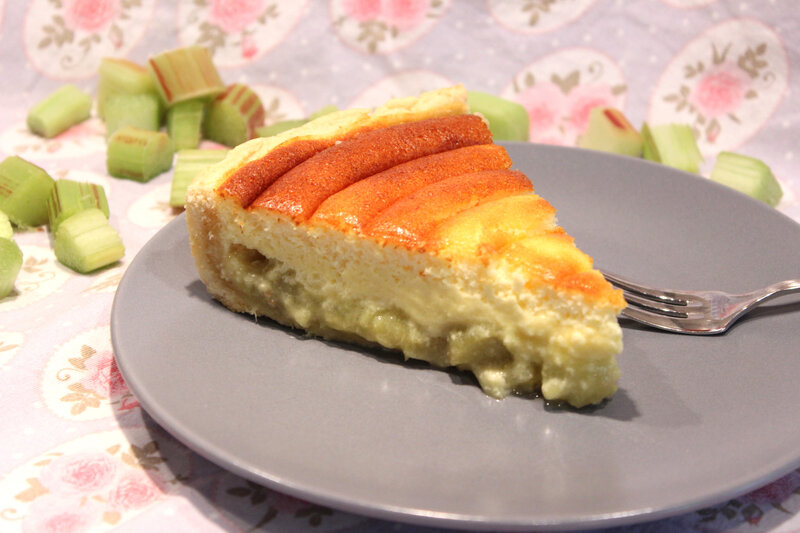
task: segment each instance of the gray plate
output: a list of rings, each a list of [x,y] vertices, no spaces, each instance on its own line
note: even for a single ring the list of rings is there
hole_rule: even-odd
[[[272,488],[325,505],[370,516],[442,527],[511,529],[568,529],[633,523],[690,511],[741,494],[800,466],[799,386],[800,300],[787,298],[743,321],[723,337],[689,337],[648,330],[624,322],[625,349],[619,358],[622,371],[619,393],[602,406],[578,411],[522,396],[499,401],[484,396],[469,376],[402,361],[399,355],[322,342],[262,320],[230,312],[210,299],[194,271],[183,215],[159,232],[132,261],[116,293],[111,324],[114,349],[123,375],[149,414],[186,445],[231,471]],[[742,291],[800,275],[800,225],[778,212],[706,180],[642,161],[579,150],[535,145],[508,144],[515,165],[530,176],[538,192],[558,208],[560,222],[602,267],[654,284]]]

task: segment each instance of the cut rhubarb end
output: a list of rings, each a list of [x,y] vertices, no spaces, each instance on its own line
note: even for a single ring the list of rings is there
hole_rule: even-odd
[[[752,157],[726,151],[718,154],[710,176],[712,180],[723,184],[763,202],[773,207],[777,206],[783,195],[782,188],[772,172],[769,166],[759,159]]]
[[[196,98],[200,98],[209,100],[224,92],[225,86],[212,60],[210,51],[206,48],[201,46],[189,46],[163,52],[150,58],[148,62],[148,69],[162,97],[169,107],[179,102]]]
[[[115,132],[109,140],[107,150],[107,170],[110,175],[121,178],[130,179],[141,182],[146,182],[169,169],[172,165],[174,151],[172,143],[168,135],[164,132],[158,132],[138,129],[131,127],[123,127]]]
[[[258,95],[246,85],[237,83],[229,86],[224,93],[216,98],[209,106],[204,121],[204,136],[208,139],[230,147],[236,146],[257,136],[257,129],[263,125],[265,114],[264,108]]]
[[[186,149],[177,152],[175,160],[174,170],[169,202],[172,207],[184,207],[186,199],[186,194],[188,187],[197,175],[203,170],[225,158],[229,150],[212,150]]]
[[[48,220],[47,201],[53,186],[54,181],[45,170],[17,156],[9,156],[0,163],[0,208],[15,225],[22,227],[33,227],[46,224]]]
[[[51,232],[55,233],[62,221],[76,213],[91,208],[99,209],[108,219],[109,211],[107,199],[103,187],[96,184],[65,179],[59,179],[55,183],[48,201],[48,219]]]
[[[124,256],[124,247],[119,235],[109,223],[104,214],[98,209],[86,209],[67,218],[62,222],[54,235],[53,246],[56,257],[62,264],[80,273],[88,273],[116,262]]]
[[[644,123],[641,134],[643,141],[642,155],[646,159],[657,162],[691,173],[698,173],[700,165],[703,161],[694,133],[688,124],[674,124],[652,125]]]
[[[9,239],[13,238],[14,231],[10,220],[6,214],[2,211],[0,211],[0,238],[5,238]]]
[[[195,149],[199,145],[202,135],[202,126],[205,107],[204,101],[197,99],[192,99],[177,103],[169,109],[167,117],[167,131],[173,142],[174,148],[177,151],[187,149]]]
[[[470,111],[482,115],[488,122],[495,141],[529,141],[529,117],[526,109],[520,104],[488,93],[477,91],[468,91],[468,103]]]
[[[105,119],[105,106],[107,99],[119,93],[129,94],[152,93],[160,99],[157,88],[146,68],[141,65],[123,58],[113,58],[107,57],[102,59],[98,72],[97,105],[97,112],[100,119]]]
[[[118,93],[111,96],[106,100],[105,111],[106,139],[110,138],[113,133],[124,126],[130,126],[145,130],[156,131],[160,129],[162,116],[160,99],[156,93]]]
[[[27,116],[27,124],[31,132],[46,138],[51,138],[65,131],[71,127],[89,118],[92,105],[92,97],[71,83],[61,87],[36,104],[29,112]]]
[[[639,157],[642,152],[642,136],[628,120],[622,112],[614,108],[606,107],[596,107],[591,110],[586,131],[576,142],[579,147],[634,157]]]
[[[22,265],[23,259],[23,255],[18,245],[11,238],[0,238],[0,299],[7,297],[13,292],[15,282]]]

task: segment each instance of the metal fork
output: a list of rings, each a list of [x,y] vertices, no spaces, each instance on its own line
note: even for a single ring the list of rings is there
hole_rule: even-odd
[[[666,290],[649,287],[603,272],[606,279],[615,286],[622,289],[628,306],[621,312],[621,316],[660,329],[683,334],[706,335],[722,333],[728,330],[734,322],[759,305],[780,295],[800,293],[800,279],[793,279],[775,283],[764,288],[741,294],[730,294],[719,291],[704,291]]]

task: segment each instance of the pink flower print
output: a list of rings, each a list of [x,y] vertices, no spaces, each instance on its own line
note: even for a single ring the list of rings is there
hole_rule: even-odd
[[[32,503],[22,524],[22,531],[26,533],[78,533],[87,531],[101,519],[102,506],[94,501],[77,498],[67,498],[51,495],[45,495],[38,498]]]
[[[130,396],[122,399],[119,409],[120,412],[128,411],[135,408],[139,407],[140,405],[139,401],[132,396]]]
[[[86,369],[89,373],[80,380],[82,385],[102,397],[109,398],[117,397],[126,394],[129,390],[118,368],[115,360],[111,351],[107,350],[95,354],[85,362]]]
[[[250,59],[256,56],[258,52],[258,48],[256,43],[252,37],[246,35],[242,37],[241,45],[242,51],[242,57],[245,59]]]
[[[569,144],[564,138],[556,135],[543,135],[531,141],[541,144],[554,145],[561,146],[565,146]]]
[[[109,493],[109,503],[116,509],[122,511],[141,508],[162,498],[162,492],[153,480],[147,474],[142,471],[136,470],[131,470],[120,477],[117,483]]]
[[[115,460],[105,453],[94,453],[86,452],[62,456],[49,463],[42,472],[41,483],[53,493],[66,495],[71,494],[88,494],[104,488],[110,484],[114,477],[117,469],[117,464]]]
[[[429,6],[429,0],[383,0],[382,7],[382,18],[390,25],[402,30],[408,30],[417,26],[423,22],[426,16]]]
[[[342,6],[346,15],[358,22],[366,22],[374,20],[380,20],[399,30],[409,30],[419,25],[424,21],[430,6],[429,0],[343,0]]]
[[[575,87],[569,94],[569,113],[568,126],[577,134],[582,134],[585,130],[588,124],[589,115],[592,108],[596,107],[615,106],[615,99],[609,87],[605,85],[586,85]]]
[[[76,125],[71,127],[59,134],[56,138],[60,141],[70,140],[79,143],[82,139],[100,135],[104,135],[104,130],[101,131],[96,122],[92,122],[91,120],[86,120]]]
[[[113,20],[118,17],[119,11],[118,0],[66,0],[64,3],[64,19],[67,26],[73,30],[81,30],[87,32],[98,32],[103,29]]]
[[[742,497],[743,500],[757,504],[772,504],[776,505],[781,503],[793,494],[800,486],[800,471],[795,471]]]
[[[209,20],[227,33],[238,33],[242,31],[258,17],[262,14],[265,9],[265,4],[264,0],[213,0],[211,8],[209,12]]]
[[[556,85],[548,83],[540,83],[522,91],[516,96],[516,100],[526,108],[529,116],[530,140],[538,143],[543,138],[552,136],[552,130],[558,127],[560,119],[566,108],[566,99],[563,93]]]
[[[745,97],[748,82],[733,64],[725,63],[708,71],[699,81],[693,89],[689,98],[690,102],[707,118],[714,118],[732,112],[737,109]]]
[[[343,0],[343,8],[348,17],[353,19],[359,22],[363,22],[375,19],[379,17],[381,13],[381,0]]]
[[[90,134],[91,128],[86,126],[86,121],[84,121],[69,128],[58,135],[59,140],[63,140],[77,138]]]

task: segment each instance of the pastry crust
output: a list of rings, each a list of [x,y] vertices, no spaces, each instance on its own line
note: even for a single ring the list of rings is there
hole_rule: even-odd
[[[272,318],[280,323],[328,338],[380,345],[439,366],[454,366],[473,372],[485,393],[499,398],[513,392],[540,392],[545,398],[566,401],[575,406],[596,403],[614,394],[619,373],[615,357],[623,347],[616,317],[625,300],[592,267],[592,261],[555,222],[555,209],[534,193],[529,178],[513,169],[503,148],[493,144],[484,120],[468,114],[463,86],[392,101],[375,111],[351,110],[331,114],[274,137],[250,141],[234,149],[224,161],[208,169],[188,189],[186,215],[192,250],[200,277],[212,295],[232,310]]]

